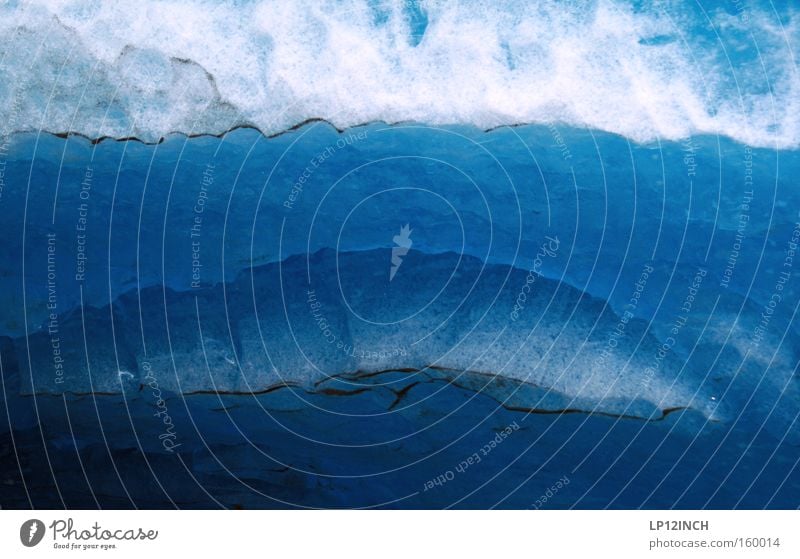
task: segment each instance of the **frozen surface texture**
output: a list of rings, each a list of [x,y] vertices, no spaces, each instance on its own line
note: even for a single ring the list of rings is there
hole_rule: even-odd
[[[753,145],[788,147],[800,143],[800,84],[795,55],[800,39],[796,7],[790,2],[664,2],[616,1],[513,3],[357,0],[314,2],[152,1],[106,4],[82,0],[6,2],[0,8],[0,111],[12,117],[0,120],[0,132],[20,130],[76,131],[88,136],[139,137],[153,142],[169,132],[218,133],[246,123],[272,134],[310,118],[325,118],[341,128],[376,120],[391,122],[413,120],[436,124],[469,123],[484,128],[505,124],[558,122],[621,134],[638,141],[682,138],[694,134],[722,134]]]
[[[483,131],[477,127],[370,124],[340,131],[322,120],[270,137],[252,129],[236,129],[219,137],[172,135],[155,144],[35,133],[14,133],[7,144],[0,208],[4,216],[0,268],[2,407],[4,506],[531,506],[547,488],[562,479],[563,490],[546,506],[565,507],[772,507],[795,506],[799,492],[797,280],[800,194],[791,178],[800,172],[798,151],[757,148],[708,135],[641,146],[615,134],[538,124]],[[451,471],[488,444],[483,463]],[[84,479],[81,460],[92,465]]]
[[[0,507],[271,507],[796,508],[800,503],[799,348],[797,312],[800,305],[800,76],[795,53],[800,42],[799,9],[790,2],[640,1],[535,2],[335,0],[313,1],[143,1],[114,4],[71,0],[11,0],[0,9]]]

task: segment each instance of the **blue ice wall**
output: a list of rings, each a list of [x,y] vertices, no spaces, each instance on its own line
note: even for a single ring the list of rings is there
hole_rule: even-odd
[[[790,183],[798,164],[797,152],[750,148],[721,138],[699,137],[680,143],[633,144],[620,137],[595,132],[528,126],[482,132],[473,128],[371,125],[340,132],[318,121],[269,139],[250,129],[235,130],[221,138],[172,136],[157,145],[106,140],[95,144],[75,135],[66,140],[46,134],[14,135],[4,170],[5,245],[4,296],[15,300],[21,291],[19,257],[24,251],[26,275],[38,279],[47,266],[47,234],[56,234],[60,311],[74,308],[82,285],[86,304],[106,304],[130,289],[163,284],[177,290],[229,280],[246,268],[326,248],[346,251],[393,247],[393,237],[407,221],[416,227],[413,248],[428,253],[453,251],[527,270],[545,235],[556,235],[568,250],[543,262],[542,273],[621,306],[629,295],[620,282],[636,280],[644,263],[659,265],[656,292],[691,280],[697,267],[708,267],[712,280],[706,283],[764,305],[769,298],[797,217],[797,194]],[[1,330],[16,336],[25,329],[20,306],[9,301]],[[40,281],[25,284],[34,306],[28,309],[30,325],[37,325],[46,314],[34,304],[47,293]],[[651,317],[659,298],[646,297],[638,310]],[[197,279],[191,263],[199,255],[202,266]]]
[[[187,490],[186,506],[370,506],[408,497],[408,506],[484,506],[499,494],[510,495],[504,506],[528,506],[533,494],[568,472],[573,482],[561,505],[591,506],[783,506],[797,497],[797,312],[799,300],[795,251],[800,234],[798,192],[791,180],[800,170],[799,152],[756,148],[713,136],[639,144],[609,133],[554,126],[516,126],[484,131],[473,127],[371,124],[342,131],[315,120],[273,138],[244,127],[217,137],[172,135],[157,144],[25,133],[11,136],[3,169],[0,292],[4,402],[9,421],[3,437],[27,450],[32,479],[46,485],[51,456],[65,477],[79,473],[75,459],[110,460],[114,467],[91,474],[108,485],[111,504],[169,504]],[[426,483],[459,464],[468,448],[516,424],[490,463],[437,492],[425,491]],[[47,505],[92,504],[86,491],[55,488]],[[188,475],[166,482],[152,472],[183,459]],[[501,494],[478,489],[504,471]],[[139,474],[120,472],[116,462],[129,454]],[[379,490],[383,474],[400,465],[402,472]],[[690,497],[676,489],[690,482],[698,490]],[[740,459],[742,444],[760,455]]]

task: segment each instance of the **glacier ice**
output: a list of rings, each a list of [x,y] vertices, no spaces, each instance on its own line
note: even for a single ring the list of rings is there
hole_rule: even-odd
[[[139,2],[121,7],[76,0],[62,2],[5,2],[0,11],[0,112],[13,116],[0,122],[0,132],[41,129],[56,133],[77,132],[90,137],[137,137],[153,142],[172,132],[220,134],[237,125],[252,125],[269,134],[312,118],[324,118],[342,128],[376,120],[395,122],[412,120],[432,124],[468,123],[485,128],[505,124],[557,122],[617,133],[641,141],[682,138],[694,134],[719,134],[762,147],[798,146],[800,81],[792,53],[797,50],[799,33],[795,10],[787,2],[740,9],[736,2],[705,7],[665,1],[657,10],[645,10],[635,2],[605,0],[578,4],[559,2],[494,6],[476,0],[454,3],[355,0],[315,2]],[[13,57],[13,52],[27,52],[31,56]]]
[[[561,482],[545,506],[557,508],[795,508],[800,494],[798,278],[800,139],[797,9],[788,3],[660,1],[656,8],[637,0],[492,4],[480,1],[326,0],[319,2],[172,0],[113,5],[73,0],[13,0],[0,5],[0,488],[2,508],[542,507],[536,497]]]
[[[235,130],[222,138],[173,136],[160,145],[106,141],[94,144],[80,137],[17,135],[5,182],[31,186],[5,191],[7,257],[2,262],[3,335],[30,339],[32,359],[50,359],[48,323],[53,321],[74,353],[70,377],[48,383],[49,367],[36,364],[31,392],[116,391],[121,381],[109,371],[141,372],[144,348],[168,370],[177,353],[187,357],[180,374],[183,391],[211,390],[198,343],[196,312],[210,315],[203,334],[220,390],[261,390],[280,380],[314,382],[321,376],[358,370],[437,366],[523,378],[586,402],[635,400],[642,387],[651,404],[665,408],[693,405],[713,416],[706,375],[720,363],[681,366],[699,342],[733,349],[764,366],[778,359],[789,374],[796,341],[790,306],[798,291],[791,281],[780,284],[783,306],[761,334],[759,312],[769,306],[798,219],[791,202],[798,197],[769,164],[774,154],[729,142],[721,155],[712,138],[694,138],[693,170],[686,165],[686,145],[635,146],[616,136],[562,129],[558,135],[572,150],[568,157],[553,148],[553,128],[532,126],[484,132],[471,128],[372,125],[342,132],[321,121],[268,140],[255,130]],[[325,306],[325,317],[339,333],[336,342],[353,347],[403,349],[404,354],[361,362],[323,342],[314,326],[315,306]],[[408,223],[413,224],[413,245],[396,280],[390,275],[394,237]],[[747,153],[760,184],[756,195],[736,183],[714,183],[713,177],[741,172],[740,158]],[[749,209],[747,247],[730,267],[743,196]],[[81,339],[85,328],[93,333],[97,373],[89,380]],[[654,358],[658,344],[672,338],[665,359]],[[783,170],[798,163],[790,151],[780,162]],[[646,372],[652,377],[640,383],[623,375]],[[588,358],[605,350],[613,365]],[[683,311],[692,290],[704,293]],[[147,329],[164,331],[148,344]],[[309,301],[315,276],[321,290]],[[322,354],[305,356],[304,346]],[[611,372],[621,380],[608,384]]]
[[[712,135],[642,146],[615,134],[549,125],[502,127],[488,132],[472,126],[373,123],[341,131],[324,121],[314,121],[272,137],[246,127],[219,136],[174,134],[157,143],[21,132],[10,136],[2,169],[4,233],[0,263],[0,360],[3,382],[1,450],[21,449],[27,478],[49,488],[48,463],[68,477],[82,475],[74,453],[93,462],[92,487],[108,488],[98,496],[77,482],[38,495],[41,504],[167,505],[181,493],[187,506],[371,506],[416,492],[412,505],[429,507],[464,499],[464,506],[484,506],[507,494],[507,506],[528,506],[514,484],[547,484],[585,455],[591,467],[575,472],[562,504],[637,506],[733,505],[780,506],[791,500],[799,482],[791,472],[797,457],[797,289],[794,256],[800,236],[799,196],[790,178],[800,165],[797,151],[760,149]],[[514,422],[521,427],[486,461],[512,473],[499,479],[503,491],[465,497],[464,484],[492,483],[493,467],[477,468],[439,493],[424,492],[424,482],[459,464],[470,445],[483,445]],[[12,479],[6,503],[26,503],[9,460],[0,474]],[[744,445],[761,453],[728,476]],[[689,477],[699,485],[691,496],[680,496]],[[175,454],[191,467],[175,473]]]

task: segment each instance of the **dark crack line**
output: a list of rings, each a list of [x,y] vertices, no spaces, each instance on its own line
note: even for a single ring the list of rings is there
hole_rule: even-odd
[[[647,417],[631,414],[609,412],[576,408],[547,409],[508,405],[489,393],[461,384],[455,379],[444,377],[428,377],[427,380],[418,380],[398,390],[389,389],[395,397],[392,403],[387,407],[387,412],[395,409],[408,395],[413,387],[426,383],[444,382],[460,389],[489,397],[496,401],[504,410],[534,415],[564,415],[579,414],[621,419],[626,419],[649,422],[661,422],[674,412],[692,410],[687,405],[660,409],[661,415],[656,417],[651,416]],[[184,397],[209,395],[222,396],[254,396],[265,395],[284,388],[299,388],[308,395],[343,396],[352,396],[385,388],[381,385],[361,387],[353,390],[344,390],[332,388],[308,389],[293,383],[282,383],[257,391],[229,391],[201,390],[184,393]],[[334,378],[346,377],[352,379],[369,378],[395,372],[416,373],[424,373],[426,369],[445,372],[465,373],[493,377],[519,383],[542,389],[538,385],[479,371],[460,371],[438,366],[432,366],[421,369],[411,368],[389,369],[371,372],[358,371],[338,374],[314,383],[315,388]],[[91,392],[84,393],[64,392],[76,396],[119,396],[123,393]],[[45,393],[38,395],[57,397],[62,395]],[[222,411],[227,408],[217,408],[210,411]],[[24,397],[38,396],[36,394],[28,394]]]

